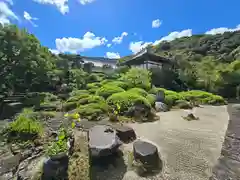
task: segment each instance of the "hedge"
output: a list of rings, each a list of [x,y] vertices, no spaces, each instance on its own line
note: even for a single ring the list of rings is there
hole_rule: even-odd
[[[227,103],[223,98],[223,97],[216,95],[213,94],[208,92],[197,90],[192,90],[190,91],[181,92],[179,93],[183,98],[184,100],[196,102],[200,104],[204,104],[217,105],[223,105]]]

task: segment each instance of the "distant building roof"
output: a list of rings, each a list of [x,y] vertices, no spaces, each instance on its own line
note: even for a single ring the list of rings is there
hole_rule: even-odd
[[[82,60],[85,61],[97,62],[101,62],[105,64],[109,64],[107,63],[112,64],[116,64],[118,60],[117,59],[113,59],[102,57],[93,57],[81,56]]]
[[[149,48],[146,48],[142,50],[134,55],[127,57],[127,59],[123,62],[122,62],[118,65],[134,65],[143,64],[145,60],[150,60],[157,63],[167,63],[171,64],[174,62],[171,59],[167,58],[164,57],[151,52],[151,51],[147,49]]]

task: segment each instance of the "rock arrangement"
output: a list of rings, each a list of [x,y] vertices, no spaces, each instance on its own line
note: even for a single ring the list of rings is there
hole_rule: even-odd
[[[159,153],[157,147],[151,143],[140,140],[136,140],[136,134],[133,129],[129,127],[124,125],[115,124],[111,126],[109,125],[97,125],[90,128],[89,133],[89,141],[90,157],[92,161],[97,160],[106,162],[110,159],[115,158],[112,156],[117,155],[117,152],[122,143],[128,143],[135,141],[133,144],[133,148],[132,155],[133,153],[133,158],[131,163],[135,165],[138,164],[135,169],[139,175],[143,175],[149,173],[159,172],[162,168],[162,162],[159,156]],[[142,172],[139,171],[141,168]],[[101,158],[105,157],[105,159]],[[100,164],[103,162],[99,162]]]

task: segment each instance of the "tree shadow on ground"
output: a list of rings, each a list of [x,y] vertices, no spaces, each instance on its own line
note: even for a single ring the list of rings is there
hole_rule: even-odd
[[[120,151],[117,152],[110,156],[98,158],[99,159],[93,159],[91,165],[91,180],[113,180],[111,179],[118,180],[122,180],[127,170],[127,166],[124,161],[123,157],[124,157],[122,152]]]

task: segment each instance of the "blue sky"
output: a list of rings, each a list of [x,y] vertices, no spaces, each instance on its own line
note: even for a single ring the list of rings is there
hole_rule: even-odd
[[[89,56],[101,56],[116,57],[128,55],[134,53],[149,44],[156,44],[164,40],[170,41],[179,37],[205,33],[212,34],[222,33],[226,31],[234,31],[240,29],[239,14],[240,0],[203,0],[199,1],[189,0],[169,0],[165,1],[161,0],[0,0],[0,23],[12,23],[25,28],[36,36],[44,46],[49,47],[54,53],[63,52],[77,53]]]

